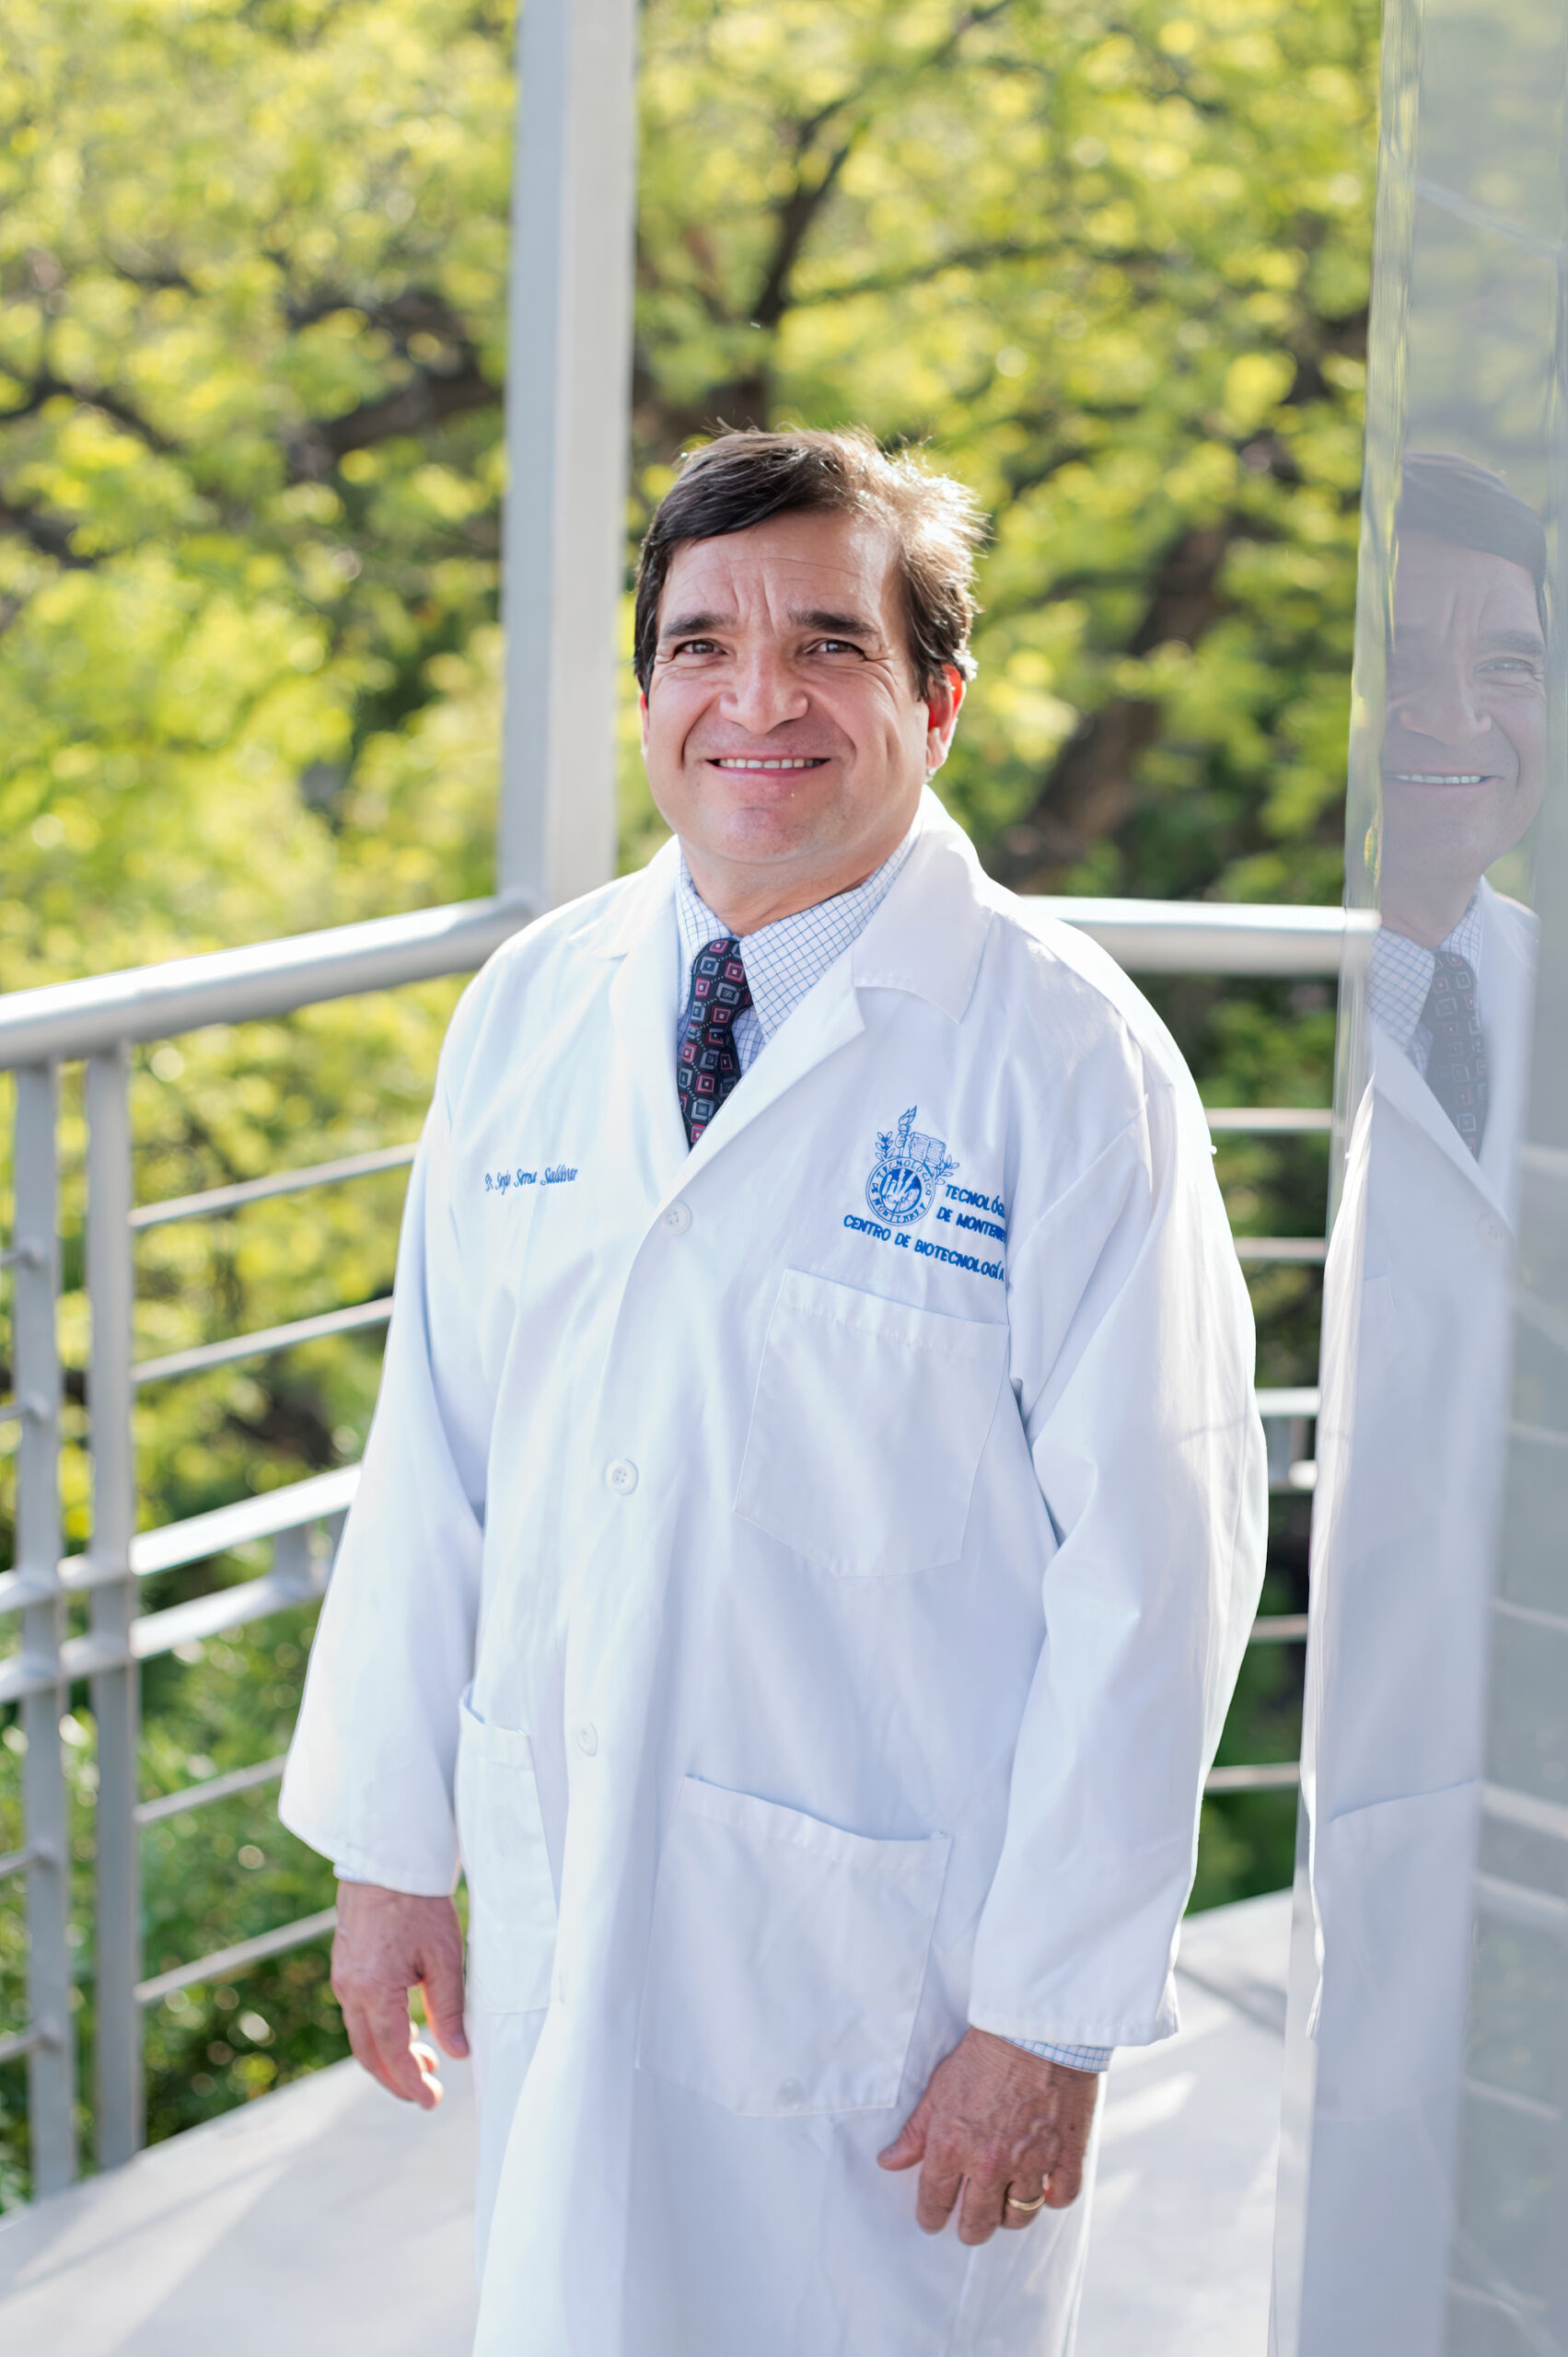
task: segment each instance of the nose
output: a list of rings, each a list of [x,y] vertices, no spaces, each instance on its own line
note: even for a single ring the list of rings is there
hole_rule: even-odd
[[[1452,747],[1467,744],[1491,730],[1493,721],[1475,682],[1462,665],[1434,666],[1417,685],[1393,702],[1390,714],[1408,731]]]
[[[775,650],[764,647],[749,650],[732,674],[722,704],[723,715],[751,735],[762,737],[786,722],[805,717],[810,702],[804,684],[790,675],[788,665]]]

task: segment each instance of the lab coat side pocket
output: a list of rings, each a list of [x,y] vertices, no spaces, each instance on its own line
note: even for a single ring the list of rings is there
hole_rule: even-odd
[[[526,1732],[491,1724],[476,1715],[469,1689],[462,1697],[456,1781],[456,1806],[459,1846],[469,1894],[468,2003],[479,2012],[519,2014],[548,2005],[556,1923],[556,1906],[529,1740]]]
[[[890,2108],[898,2100],[950,1849],[948,1835],[886,1841],[846,1832],[803,1813],[687,1777],[663,1849],[657,1881],[639,2038],[638,2067],[744,2116],[797,2116]]]
[[[1313,1880],[1322,1939],[1322,1982],[1316,2030],[1318,2051],[1317,2101],[1322,2116],[1342,2119],[1373,2119],[1454,2087],[1460,2071],[1470,1956],[1472,1879],[1480,1786],[1467,1782],[1427,1793],[1387,1799],[1333,1817],[1319,1829],[1314,1846]]]

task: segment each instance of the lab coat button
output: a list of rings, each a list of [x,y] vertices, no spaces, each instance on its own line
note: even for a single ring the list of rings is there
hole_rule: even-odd
[[[597,1753],[598,1743],[597,1729],[591,1723],[585,1723],[576,1729],[576,1741],[579,1750],[586,1756],[590,1757]]]
[[[1501,1246],[1504,1240],[1505,1231],[1501,1222],[1493,1215],[1486,1213],[1477,1222],[1477,1232],[1482,1241],[1493,1246]]]
[[[606,1467],[605,1479],[608,1486],[619,1495],[629,1495],[637,1487],[638,1472],[634,1464],[629,1460],[615,1459]]]
[[[799,2080],[790,2079],[782,2084],[778,2092],[778,2100],[781,2106],[788,2107],[799,2107],[804,2101],[806,2091]]]
[[[677,1200],[668,1206],[663,1216],[663,1225],[671,1234],[679,1235],[685,1234],[691,1225],[692,1215],[690,1207],[682,1201]]]

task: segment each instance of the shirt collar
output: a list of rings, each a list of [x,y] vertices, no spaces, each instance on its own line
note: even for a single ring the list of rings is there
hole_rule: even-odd
[[[860,937],[907,862],[921,833],[925,813],[923,801],[906,835],[887,861],[858,887],[738,937],[751,997],[764,1040],[771,1039],[831,964]],[[687,996],[692,958],[710,941],[730,937],[725,925],[697,892],[682,852],[676,881],[676,902],[681,960],[681,999]]]
[[[1420,1030],[1435,969],[1435,952],[1391,928],[1383,927],[1374,944],[1368,986],[1368,1003],[1371,1015],[1403,1051],[1409,1051]],[[1479,889],[1471,898],[1459,920],[1438,946],[1443,950],[1462,956],[1480,982],[1483,923]]]

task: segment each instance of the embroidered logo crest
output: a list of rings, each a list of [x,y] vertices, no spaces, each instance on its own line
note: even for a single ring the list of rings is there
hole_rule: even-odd
[[[911,1107],[900,1116],[895,1130],[877,1135],[877,1160],[865,1186],[865,1202],[876,1219],[904,1226],[918,1221],[929,1211],[942,1182],[960,1166],[947,1155],[945,1141],[915,1132],[912,1126],[918,1108]]]

